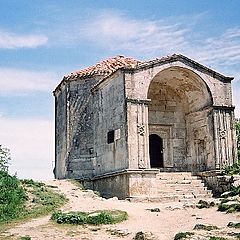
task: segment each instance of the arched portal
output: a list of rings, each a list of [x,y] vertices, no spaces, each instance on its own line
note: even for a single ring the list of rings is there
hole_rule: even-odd
[[[151,168],[162,168],[163,166],[163,142],[162,138],[155,134],[151,134],[149,137],[149,148],[150,160],[150,164]]]
[[[171,168],[178,171],[192,171],[194,172],[207,169],[208,165],[211,165],[211,157],[208,149],[213,148],[212,143],[213,132],[212,125],[212,96],[205,82],[196,74],[192,71],[188,69],[180,67],[170,67],[158,73],[152,80],[149,86],[148,93],[148,97],[151,101],[148,108],[149,112],[148,116],[149,130],[149,135],[157,135],[162,137],[162,166],[165,168]],[[151,148],[151,141],[149,137],[149,147]],[[153,164],[150,162],[151,168],[156,166]],[[150,158],[151,160],[151,151]]]

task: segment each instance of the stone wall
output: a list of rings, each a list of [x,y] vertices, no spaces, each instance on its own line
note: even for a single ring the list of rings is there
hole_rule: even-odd
[[[215,158],[213,134],[213,120],[212,107],[186,115],[187,131],[187,163],[190,165],[187,167],[193,170],[193,172],[199,172],[208,170],[215,169]]]
[[[130,197],[134,198],[135,197],[139,197],[143,196],[145,197],[156,196],[157,191],[156,180],[156,175],[159,171],[149,170],[125,170],[114,173],[110,173],[94,179],[94,178],[90,181],[83,181],[83,186],[99,192],[103,196],[107,198],[116,196],[120,199],[125,199]]]
[[[130,169],[151,169],[149,155],[149,134],[157,134],[163,139],[164,161],[164,167],[175,171],[195,171],[210,170],[232,164],[235,160],[236,153],[233,123],[234,117],[232,104],[231,85],[230,80],[199,65],[183,57],[176,61],[172,59],[164,61],[143,64],[133,69],[120,69],[106,78],[93,76],[79,79],[72,79],[64,82],[55,90],[56,106],[56,178],[65,178],[92,179],[96,177],[101,178],[104,174]]]
[[[94,175],[101,175],[106,173],[129,168],[128,167],[127,142],[126,141],[127,132],[126,127],[126,108],[124,83],[123,74],[119,71],[102,84],[98,85],[94,90],[93,94],[94,116],[93,124],[94,128],[94,149],[96,153],[96,164],[94,167]]]
[[[67,168],[66,164],[67,154],[67,106],[67,86],[65,85],[66,86],[62,86],[61,91],[58,91],[55,95],[55,129],[56,127],[55,136],[55,177],[59,179],[68,177],[67,176]]]
[[[181,61],[171,62],[162,62],[142,67],[133,71],[126,71],[125,76],[126,95],[128,103],[127,108],[129,155],[130,168],[146,168],[150,167],[148,140],[149,134],[157,134],[163,139],[164,149],[164,167],[186,171],[191,171],[195,172],[221,168],[226,165],[231,165],[236,159],[236,154],[233,125],[233,111],[231,94],[231,82],[226,80],[220,75],[215,75],[210,72],[195,66],[192,62],[182,60]],[[223,110],[216,113],[215,109],[219,109],[221,105]]]
[[[69,121],[68,125],[69,133],[69,142],[68,151],[69,153],[67,161],[68,162],[67,169],[69,178],[91,178],[93,175],[93,164],[95,159],[94,138],[94,108],[93,97],[91,91],[92,87],[98,82],[98,79],[92,78],[71,81],[69,87],[69,99],[68,103],[69,113]]]
[[[239,176],[234,176],[222,175],[221,172],[212,171],[208,172],[200,173],[197,175],[200,176],[204,182],[205,186],[212,191],[214,197],[220,197],[222,193],[229,191],[230,191],[235,182],[239,181]]]

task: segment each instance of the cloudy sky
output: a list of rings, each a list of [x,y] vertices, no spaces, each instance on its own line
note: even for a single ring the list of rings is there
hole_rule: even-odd
[[[20,177],[37,179],[52,178],[52,170],[54,158],[53,138],[54,134],[54,106],[52,92],[54,88],[66,73],[92,65],[105,58],[119,54],[136,58],[140,60],[146,60],[176,53],[181,53],[197,61],[226,75],[235,77],[233,83],[234,103],[236,107],[236,116],[240,118],[240,5],[239,0],[201,0],[144,0],[80,0],[0,0],[0,122],[0,144],[11,149],[12,156],[11,171]]]

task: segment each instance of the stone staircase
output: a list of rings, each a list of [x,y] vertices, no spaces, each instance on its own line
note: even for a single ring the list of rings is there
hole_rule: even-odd
[[[189,172],[159,172],[156,176],[156,178],[152,186],[152,190],[153,190],[151,194],[147,196],[137,197],[131,197],[130,201],[140,201],[161,202],[176,202],[193,203],[197,203],[200,199],[205,200],[210,200],[212,197],[212,192],[205,187],[200,177],[194,176]]]
[[[197,201],[201,199],[205,199],[213,197],[212,196],[212,192],[205,187],[204,188],[204,184],[200,178],[196,176],[192,176],[192,174],[188,172],[178,172],[170,173],[161,172],[157,174],[156,178],[157,194],[157,198],[161,199],[161,201],[180,201],[178,202],[185,201],[193,201],[193,200]]]

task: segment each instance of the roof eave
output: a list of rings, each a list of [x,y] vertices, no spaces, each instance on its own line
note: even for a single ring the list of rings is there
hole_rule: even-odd
[[[139,70],[145,68],[154,67],[155,65],[168,63],[169,62],[184,61],[189,63],[193,65],[198,67],[201,71],[208,73],[209,73],[215,77],[222,79],[225,81],[231,81],[235,78],[233,77],[225,76],[222,74],[201,64],[183,55],[179,54],[172,54],[174,55],[164,57],[159,59],[153,60],[146,62],[144,62],[136,67],[135,70]],[[128,70],[127,67],[126,70]]]

